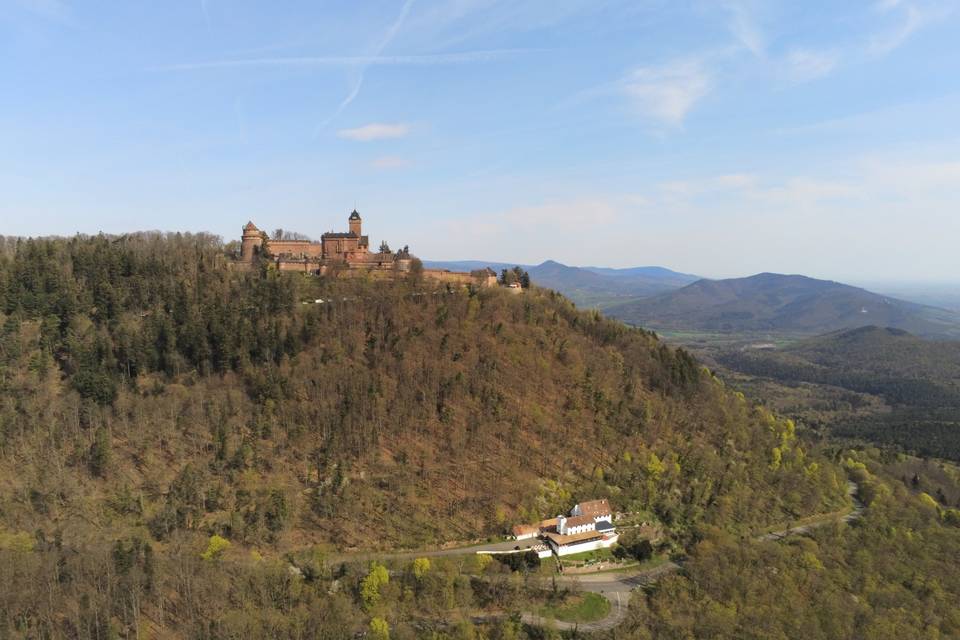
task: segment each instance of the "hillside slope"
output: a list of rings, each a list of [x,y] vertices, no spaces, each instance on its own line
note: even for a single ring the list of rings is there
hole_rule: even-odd
[[[960,315],[947,311],[891,298],[839,283],[800,276],[763,273],[751,277],[716,281],[700,280],[679,290],[658,295],[654,297],[610,307],[606,312],[632,324],[659,329],[736,332],[754,331],[817,334],[871,324],[892,327],[927,336],[947,336],[960,335]]]
[[[565,511],[576,500],[607,496],[617,507],[663,523],[668,545],[680,549],[711,529],[739,534],[805,514],[834,510],[845,504],[845,479],[837,466],[806,451],[789,423],[729,392],[684,351],[667,347],[649,333],[575,309],[563,296],[537,288],[516,296],[500,290],[447,289],[413,278],[389,282],[313,277],[261,268],[242,274],[229,269],[219,240],[206,236],[139,235],[0,243],[0,613],[0,631],[17,626],[38,637],[134,637],[147,618],[161,637],[278,637],[281,625],[295,638],[315,635],[300,625],[339,621],[351,636],[372,607],[359,597],[359,580],[335,597],[339,577],[321,574],[314,557],[329,549],[420,548],[502,534],[512,525]],[[427,590],[422,602],[455,603],[454,596]],[[300,612],[292,619],[270,594],[279,594]],[[235,586],[229,603],[218,594],[225,579]]]

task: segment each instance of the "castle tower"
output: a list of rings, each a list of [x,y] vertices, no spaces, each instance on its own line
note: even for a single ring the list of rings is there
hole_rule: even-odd
[[[250,220],[243,228],[241,244],[241,261],[248,262],[252,262],[258,250],[262,245],[263,240],[261,232]]]
[[[362,220],[359,213],[354,209],[348,219],[349,225],[349,232],[357,236],[357,237],[361,237],[362,235],[361,229],[362,225]]]

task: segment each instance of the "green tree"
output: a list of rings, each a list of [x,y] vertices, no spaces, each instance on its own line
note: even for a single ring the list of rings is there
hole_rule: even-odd
[[[408,274],[410,283],[417,284],[422,280],[424,267],[422,262],[419,258],[413,257],[410,261]]]
[[[213,561],[219,559],[223,554],[231,545],[229,541],[222,537],[215,534],[209,538],[207,547],[205,551],[201,553],[201,558],[207,561]]]
[[[367,576],[363,579],[360,590],[363,603],[366,610],[370,611],[379,603],[381,596],[381,587],[389,583],[389,573],[384,565],[374,562]]]
[[[412,564],[412,572],[415,578],[419,581],[431,570],[431,563],[429,559],[425,557],[415,558]]]
[[[383,617],[375,617],[370,620],[369,626],[371,637],[375,640],[389,640],[390,634],[389,624]]]
[[[105,427],[99,426],[95,434],[94,440],[90,447],[88,465],[92,474],[101,478],[106,476],[110,463],[111,456],[110,439],[109,433]]]

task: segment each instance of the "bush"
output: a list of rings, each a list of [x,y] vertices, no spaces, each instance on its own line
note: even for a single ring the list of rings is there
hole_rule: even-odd
[[[386,620],[380,617],[371,618],[369,625],[371,637],[375,640],[389,640],[389,626]]]
[[[530,551],[520,553],[513,553],[497,555],[497,559],[503,564],[507,566],[514,572],[523,570],[528,571],[534,570],[539,568],[541,564],[540,559],[536,552]]]
[[[218,535],[214,535],[210,537],[206,550],[201,554],[201,558],[207,561],[213,561],[219,558],[230,546],[230,542],[224,538]]]

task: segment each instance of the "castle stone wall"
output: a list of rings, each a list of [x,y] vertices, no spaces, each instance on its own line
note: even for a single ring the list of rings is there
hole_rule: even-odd
[[[323,256],[323,245],[317,242],[305,241],[286,241],[270,240],[268,243],[268,249],[273,256],[282,256],[286,255],[319,258]]]

